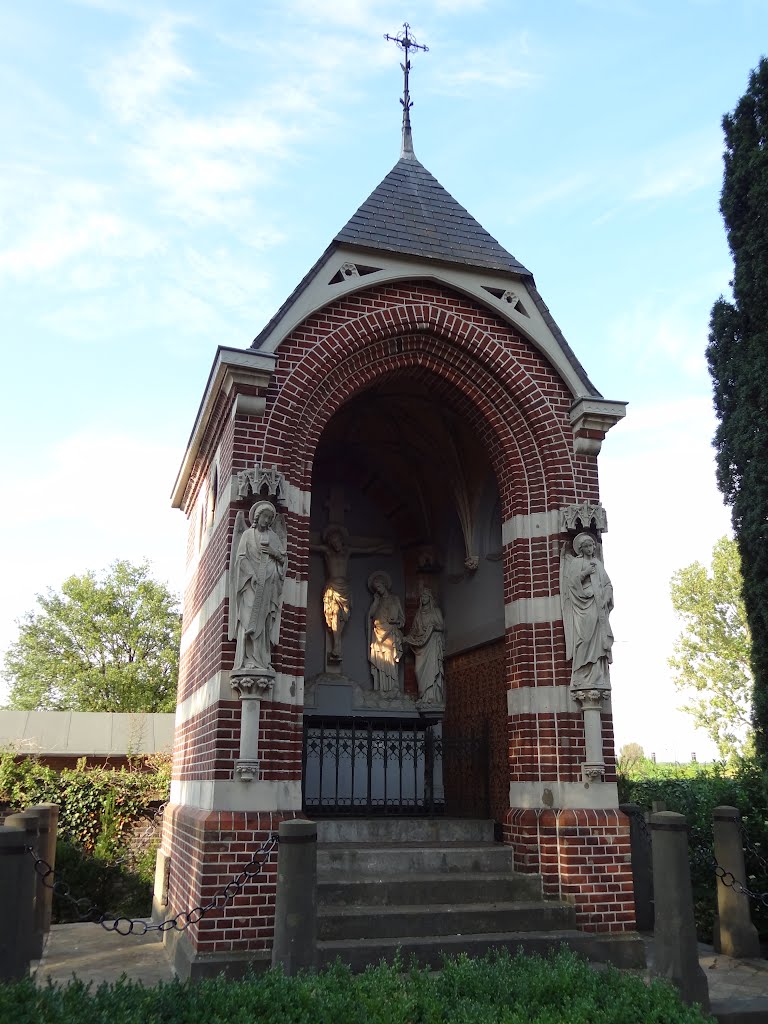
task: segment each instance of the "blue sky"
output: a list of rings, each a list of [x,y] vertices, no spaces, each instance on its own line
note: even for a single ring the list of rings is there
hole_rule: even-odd
[[[676,630],[667,595],[671,571],[708,553],[729,522],[714,485],[710,385],[703,356],[710,304],[727,289],[732,267],[717,206],[722,170],[721,118],[741,96],[768,36],[768,3],[743,0],[556,0],[536,5],[499,0],[419,0],[408,9],[386,0],[143,3],[139,0],[33,0],[0,5],[0,310],[5,385],[0,413],[3,434],[0,649],[14,637],[13,621],[33,604],[35,593],[75,572],[102,568],[116,557],[151,558],[158,575],[182,587],[186,524],[168,498],[217,344],[245,347],[399,156],[400,53],[382,38],[407,20],[430,53],[413,57],[413,125],[416,154],[449,191],[528,268],[569,342],[605,397],[630,401],[628,418],[608,436],[601,458],[602,491],[610,522],[604,556],[616,590],[614,700],[618,741],[638,740],[661,757],[710,750],[680,714],[665,664]]]

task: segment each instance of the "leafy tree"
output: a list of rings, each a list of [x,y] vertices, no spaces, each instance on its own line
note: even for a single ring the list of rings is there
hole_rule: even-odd
[[[768,215],[768,62],[765,57],[751,74],[748,88],[733,112],[722,119],[725,137],[724,178],[720,206],[734,263],[733,302],[720,297],[712,309],[707,357],[714,388],[714,405],[719,422],[716,434],[718,484],[732,510],[732,521],[744,572],[743,594],[752,641],[752,667],[755,681],[753,713],[756,749],[768,757]]]
[[[619,753],[619,760],[623,766],[633,766],[645,760],[645,753],[642,745],[636,742],[629,742],[621,747]]]
[[[751,715],[753,679],[750,667],[750,634],[743,600],[739,553],[735,541],[722,536],[713,548],[711,572],[697,561],[677,571],[671,581],[672,603],[684,626],[669,663],[675,674],[675,684],[680,690],[694,690],[696,695],[682,709],[691,714],[697,725],[705,730],[717,746],[722,757],[744,753],[752,742]]]
[[[11,685],[9,705],[10,709],[133,712],[161,712],[175,709],[181,618],[176,597],[161,583],[151,579],[149,564],[134,565],[126,561],[116,561],[100,578],[92,572],[66,579],[59,593],[49,588],[46,594],[37,596],[39,610],[29,612],[19,623],[19,637],[5,655],[3,676]]]

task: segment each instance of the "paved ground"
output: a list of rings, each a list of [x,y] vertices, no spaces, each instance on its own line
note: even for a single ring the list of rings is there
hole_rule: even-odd
[[[37,967],[36,976],[38,983],[45,984],[48,978],[57,983],[66,983],[75,975],[82,980],[95,983],[114,982],[123,974],[148,986],[171,979],[173,974],[158,933],[154,932],[141,937],[110,934],[94,924],[66,924],[52,927],[43,958]],[[711,947],[700,945],[700,962],[707,976],[713,1010],[722,1024],[768,1024],[768,960],[738,960],[714,953]],[[645,943],[650,960],[652,956],[652,939],[648,938]]]

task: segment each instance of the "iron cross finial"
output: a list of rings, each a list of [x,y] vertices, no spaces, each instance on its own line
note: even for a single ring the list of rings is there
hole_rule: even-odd
[[[385,34],[384,39],[393,42],[405,52],[405,62],[400,64],[404,75],[404,94],[400,101],[403,108],[403,128],[402,155],[413,152],[410,118],[410,109],[413,105],[409,95],[410,50],[428,52],[429,46],[417,44],[410,34],[410,27],[408,23],[403,23],[403,32],[395,36]]]

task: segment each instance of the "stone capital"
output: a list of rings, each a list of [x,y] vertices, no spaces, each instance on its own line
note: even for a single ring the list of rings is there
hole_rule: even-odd
[[[270,670],[250,669],[242,669],[231,673],[230,682],[232,688],[240,699],[262,699],[270,696],[275,682],[275,672]]]
[[[571,696],[573,700],[580,704],[583,710],[601,710],[605,701],[606,703],[610,695],[610,689],[605,689],[591,688],[593,689],[575,689],[571,691]]]
[[[237,759],[235,763],[234,769],[236,777],[242,782],[249,782],[258,781],[260,776],[260,765],[258,760],[252,759]]]
[[[604,781],[606,770],[605,764],[601,763],[587,764],[582,765],[582,780],[589,783],[596,782],[600,782]]]

